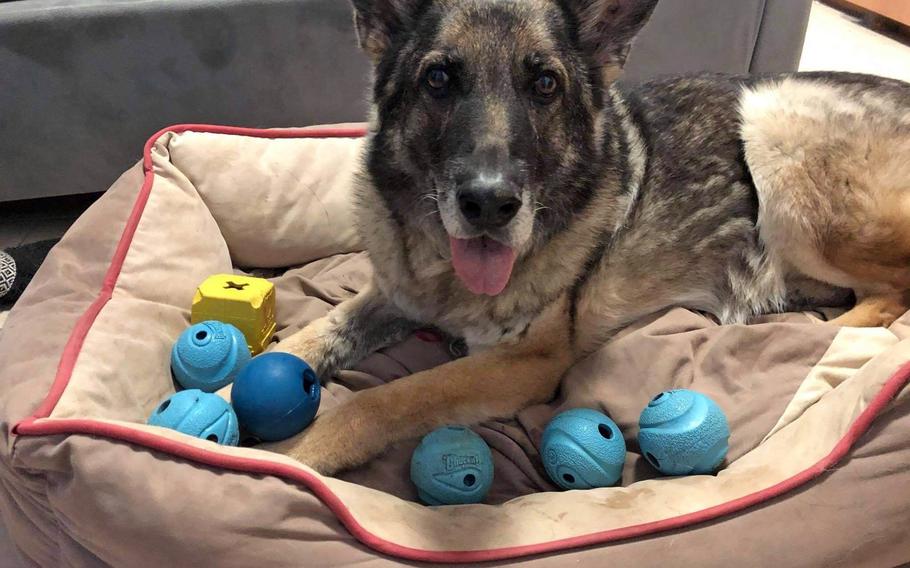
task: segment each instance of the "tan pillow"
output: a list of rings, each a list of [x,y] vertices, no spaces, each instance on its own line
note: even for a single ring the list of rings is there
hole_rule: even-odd
[[[209,133],[184,132],[170,140],[169,147],[171,160],[199,192],[221,230],[235,264],[244,267],[276,268],[297,265],[335,254],[362,251],[354,224],[351,198],[354,177],[363,146],[363,139],[351,144],[351,139],[272,139]]]

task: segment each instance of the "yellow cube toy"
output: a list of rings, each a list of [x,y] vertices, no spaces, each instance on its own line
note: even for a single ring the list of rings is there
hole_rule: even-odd
[[[267,280],[245,276],[227,275],[216,275],[209,278],[198,287],[193,301],[191,317],[192,324],[213,320],[234,325],[244,334],[251,352],[254,356],[264,351],[274,336],[276,329],[276,295],[274,285]]]

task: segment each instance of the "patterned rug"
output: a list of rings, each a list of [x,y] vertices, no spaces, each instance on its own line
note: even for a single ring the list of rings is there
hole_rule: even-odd
[[[0,251],[0,298],[12,289],[16,277],[17,269],[16,263],[12,256],[4,251]]]
[[[16,277],[16,264],[12,257],[3,251],[0,251],[0,296],[2,296],[11,290]],[[2,329],[7,317],[8,311],[0,311],[0,329]]]

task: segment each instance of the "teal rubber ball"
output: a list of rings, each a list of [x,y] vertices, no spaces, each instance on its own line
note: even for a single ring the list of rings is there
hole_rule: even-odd
[[[239,444],[239,428],[237,416],[231,406],[219,396],[194,389],[178,392],[158,405],[148,421],[149,425],[169,428],[185,434],[224,445],[235,446]]]
[[[545,469],[552,481],[564,489],[588,489],[613,486],[620,480],[625,459],[626,445],[622,434],[616,423],[602,413],[589,409],[573,409],[558,415],[547,426],[542,436],[541,451]]]
[[[494,476],[494,470],[491,451],[482,438],[468,428],[457,426],[447,426],[436,430],[425,436],[413,453],[410,468],[410,477],[418,491],[418,495],[422,502],[435,506],[442,505],[473,504],[482,502],[491,487]]]
[[[207,321],[192,326],[184,331],[173,346],[171,356],[171,367],[175,378],[180,385],[187,389],[196,389],[211,393],[217,391],[233,382],[240,371],[252,358],[243,333],[235,326],[217,321]]]
[[[714,473],[726,457],[730,433],[728,421],[720,407],[707,396],[690,390],[673,390],[662,393],[655,397],[640,415],[638,441],[643,456],[656,469],[666,475],[676,476],[710,474]]]

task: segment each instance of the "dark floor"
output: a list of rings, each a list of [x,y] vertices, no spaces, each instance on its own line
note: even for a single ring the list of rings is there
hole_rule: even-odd
[[[72,224],[102,194],[88,194],[76,196],[9,202],[0,202],[0,250],[8,249],[24,244],[61,237]]]

